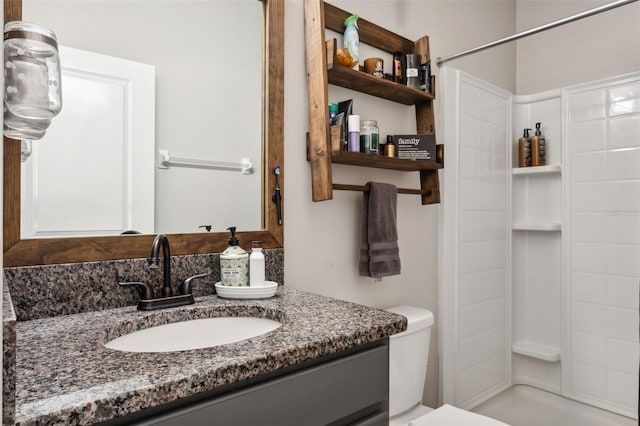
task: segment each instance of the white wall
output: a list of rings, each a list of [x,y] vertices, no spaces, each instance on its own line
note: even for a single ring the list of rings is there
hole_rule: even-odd
[[[517,94],[529,94],[628,73],[640,70],[640,3],[636,2],[619,8],[522,39],[517,42]],[[521,31],[584,11],[610,2],[610,0],[587,1],[581,0],[562,1],[528,0],[517,0],[517,30]]]
[[[307,91],[305,65],[304,22],[303,1],[286,1],[285,38],[285,156],[286,167],[285,218],[285,280],[287,285],[376,307],[409,304],[426,308],[438,315],[438,205],[421,206],[418,196],[398,195],[398,228],[402,274],[379,282],[358,276],[357,263],[360,235],[361,193],[335,191],[333,200],[316,203],[311,202],[310,168],[305,158],[305,134],[308,129]],[[447,55],[515,32],[515,3],[511,1],[382,1],[332,1],[338,6],[410,39],[429,34],[432,58]],[[362,115],[377,120],[382,134],[415,131],[415,121],[413,109],[338,88],[330,88],[330,101],[354,98],[356,110]],[[457,61],[455,66],[512,91],[515,87],[515,44]],[[340,183],[363,184],[370,180],[387,182],[406,187],[419,188],[418,174],[336,165],[333,169],[334,181]],[[438,400],[438,329],[432,333],[425,402],[434,407]],[[436,101],[436,120],[441,123],[439,101]]]

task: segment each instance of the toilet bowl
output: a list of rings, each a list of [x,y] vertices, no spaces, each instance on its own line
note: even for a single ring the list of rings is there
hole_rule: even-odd
[[[404,305],[390,308],[386,310],[407,317],[407,331],[390,336],[389,353],[389,426],[433,426],[437,425],[478,426],[509,426],[503,423],[488,417],[466,411],[446,404],[434,410],[421,404],[427,369],[428,352],[431,330],[434,320],[432,312],[418,307]]]

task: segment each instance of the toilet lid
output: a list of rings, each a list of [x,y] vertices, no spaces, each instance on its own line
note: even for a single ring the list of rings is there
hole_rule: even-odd
[[[464,410],[446,404],[416,419],[409,422],[409,426],[509,426],[507,424],[491,418]]]
[[[405,305],[401,305],[385,309],[386,311],[405,316],[408,322],[408,326],[406,332],[414,332],[425,328],[430,327],[434,324],[434,317],[432,312],[428,310],[417,307]]]

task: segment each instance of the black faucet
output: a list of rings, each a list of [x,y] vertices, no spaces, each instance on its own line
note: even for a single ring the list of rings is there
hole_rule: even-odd
[[[120,282],[119,286],[130,286],[135,287],[139,290],[140,298],[138,304],[138,310],[153,310],[181,306],[195,303],[192,293],[191,285],[194,280],[208,276],[211,272],[202,274],[195,275],[184,280],[179,287],[179,294],[174,296],[171,284],[171,263],[169,242],[165,234],[158,234],[153,242],[150,256],[148,260],[149,265],[159,265],[159,252],[161,246],[163,253],[163,285],[161,297],[156,298],[153,289],[147,283],[139,282]]]
[[[163,280],[162,297],[170,297],[174,294],[171,285],[171,263],[169,241],[165,234],[158,234],[155,238],[153,242],[150,256],[148,260],[149,265],[159,265],[159,253],[160,247],[162,247],[163,253]]]

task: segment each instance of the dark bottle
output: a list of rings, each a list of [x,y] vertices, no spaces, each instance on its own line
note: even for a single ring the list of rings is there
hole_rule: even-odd
[[[393,60],[392,75],[395,82],[400,84],[404,84],[404,72],[403,56],[402,52],[397,51],[393,55]]]
[[[544,166],[546,163],[546,142],[545,138],[541,135],[541,123],[539,122],[535,124],[535,136],[531,138],[531,166]]]
[[[420,55],[414,54],[406,54],[405,57],[406,64],[405,71],[405,76],[406,86],[411,87],[415,89],[420,89],[420,79],[419,75],[420,61]]]

